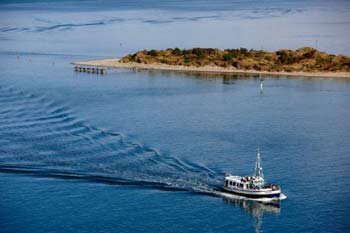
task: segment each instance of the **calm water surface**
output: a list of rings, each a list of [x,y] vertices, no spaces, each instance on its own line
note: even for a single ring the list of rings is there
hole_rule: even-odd
[[[135,72],[127,70],[111,70],[104,76],[74,73],[69,62],[86,59],[118,56],[144,48],[191,47],[246,47],[260,49],[296,48],[307,45],[314,46],[317,40],[319,48],[328,52],[350,54],[348,1],[327,1],[304,1],[243,2],[235,1],[208,2],[204,1],[175,2],[171,1],[101,1],[99,5],[88,1],[67,1],[60,3],[46,1],[5,1],[0,5],[0,232],[243,232],[348,232],[350,227],[347,219],[349,215],[350,93],[350,82],[346,80],[274,77],[265,77],[263,94],[258,93],[259,82],[257,77],[215,76],[166,72]],[[216,194],[225,171],[243,175],[253,173],[256,150],[261,148],[266,180],[280,184],[288,199],[276,206],[235,199],[226,199]]]

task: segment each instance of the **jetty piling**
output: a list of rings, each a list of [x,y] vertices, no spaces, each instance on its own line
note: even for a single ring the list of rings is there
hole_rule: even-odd
[[[77,72],[82,72],[94,74],[106,74],[106,69],[101,67],[86,67],[78,65],[77,65],[75,66],[74,67],[74,71]]]

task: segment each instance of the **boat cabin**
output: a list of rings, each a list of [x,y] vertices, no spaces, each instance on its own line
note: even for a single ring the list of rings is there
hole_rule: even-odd
[[[225,181],[224,186],[228,187],[229,188],[251,189],[259,189],[264,187],[264,180],[262,177],[252,176],[244,176],[244,177],[228,175],[228,176],[225,177]]]

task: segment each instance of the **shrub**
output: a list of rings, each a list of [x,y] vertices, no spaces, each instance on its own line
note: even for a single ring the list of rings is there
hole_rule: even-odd
[[[182,55],[182,51],[178,48],[176,48],[171,52],[175,55]]]
[[[150,50],[152,51],[148,52],[148,55],[155,57],[159,54],[158,53],[156,50]]]
[[[239,51],[240,54],[244,55],[248,53],[248,50],[245,48],[240,48]]]
[[[282,64],[288,64],[292,62],[293,60],[293,58],[288,51],[284,50],[279,50],[281,51],[277,51],[276,53],[278,56],[278,61]]]
[[[193,54],[199,57],[200,56],[203,54],[201,49],[199,48],[193,48],[192,51]]]
[[[228,61],[233,59],[234,56],[230,53],[226,54],[223,56],[224,61]]]

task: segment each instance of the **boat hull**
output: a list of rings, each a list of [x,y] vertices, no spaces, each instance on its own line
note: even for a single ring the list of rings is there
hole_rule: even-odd
[[[262,198],[280,198],[281,194],[282,193],[278,191],[264,192],[249,192],[245,191],[237,190],[232,189],[224,188],[224,191],[229,193],[233,194],[250,198],[257,198],[255,199]]]

